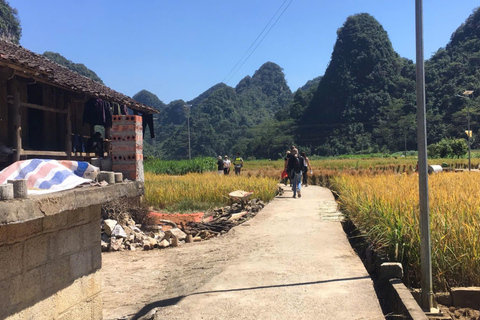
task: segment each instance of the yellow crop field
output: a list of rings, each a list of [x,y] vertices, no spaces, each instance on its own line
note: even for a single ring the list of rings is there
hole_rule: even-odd
[[[226,176],[213,173],[192,173],[181,176],[158,175],[148,172],[145,175],[145,198],[148,204],[158,209],[165,209],[173,211],[183,211],[204,210],[216,206],[226,205],[229,199],[227,194],[236,190],[253,191],[252,197],[260,199],[266,202],[274,198],[276,194],[278,181],[274,179],[266,177],[249,177],[246,175],[239,176],[231,175]]]
[[[391,260],[402,262],[410,285],[417,286],[419,282],[420,270],[420,249],[418,175],[393,174],[373,175],[354,175],[342,174],[333,178],[332,188],[338,192],[341,209],[362,229],[366,231],[377,247],[385,248]],[[429,190],[432,248],[432,264],[434,285],[437,290],[443,290],[453,286],[480,286],[480,173],[463,173],[443,173],[429,176]]]

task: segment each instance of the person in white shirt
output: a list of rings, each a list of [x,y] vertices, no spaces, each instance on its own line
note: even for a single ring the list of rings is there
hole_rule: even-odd
[[[229,159],[227,155],[224,156],[224,162],[223,160],[224,166],[224,175],[229,175],[231,165],[231,161]]]

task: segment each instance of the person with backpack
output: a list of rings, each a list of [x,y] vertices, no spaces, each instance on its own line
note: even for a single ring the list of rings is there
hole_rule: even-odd
[[[303,184],[306,188],[308,185],[308,180],[307,175],[309,168],[312,173],[312,170],[308,157],[307,157],[305,152],[301,152],[301,156],[303,157],[304,161],[304,165],[302,173],[302,186]]]
[[[290,159],[291,159],[292,174],[292,184],[293,198],[296,198],[298,192],[298,196],[300,199],[301,195],[302,170],[303,170],[305,165],[304,162],[304,158],[296,152]]]
[[[236,175],[240,175],[241,169],[243,167],[243,163],[244,163],[243,159],[241,158],[239,153],[236,153],[236,156],[233,162],[234,166],[235,172]]]

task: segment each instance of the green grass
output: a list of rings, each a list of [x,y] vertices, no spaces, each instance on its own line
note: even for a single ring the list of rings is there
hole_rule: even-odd
[[[145,172],[149,172],[157,174],[180,175],[184,175],[188,173],[200,173],[212,171],[216,170],[216,158],[204,157],[202,158],[197,158],[190,160],[163,160],[156,158],[149,158],[144,161],[144,168]]]

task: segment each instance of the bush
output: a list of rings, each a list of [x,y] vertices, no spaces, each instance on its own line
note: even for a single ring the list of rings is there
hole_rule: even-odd
[[[456,157],[459,158],[464,156],[468,150],[468,146],[465,139],[442,139],[441,141],[435,144],[428,146],[427,150],[429,158],[452,158]]]

